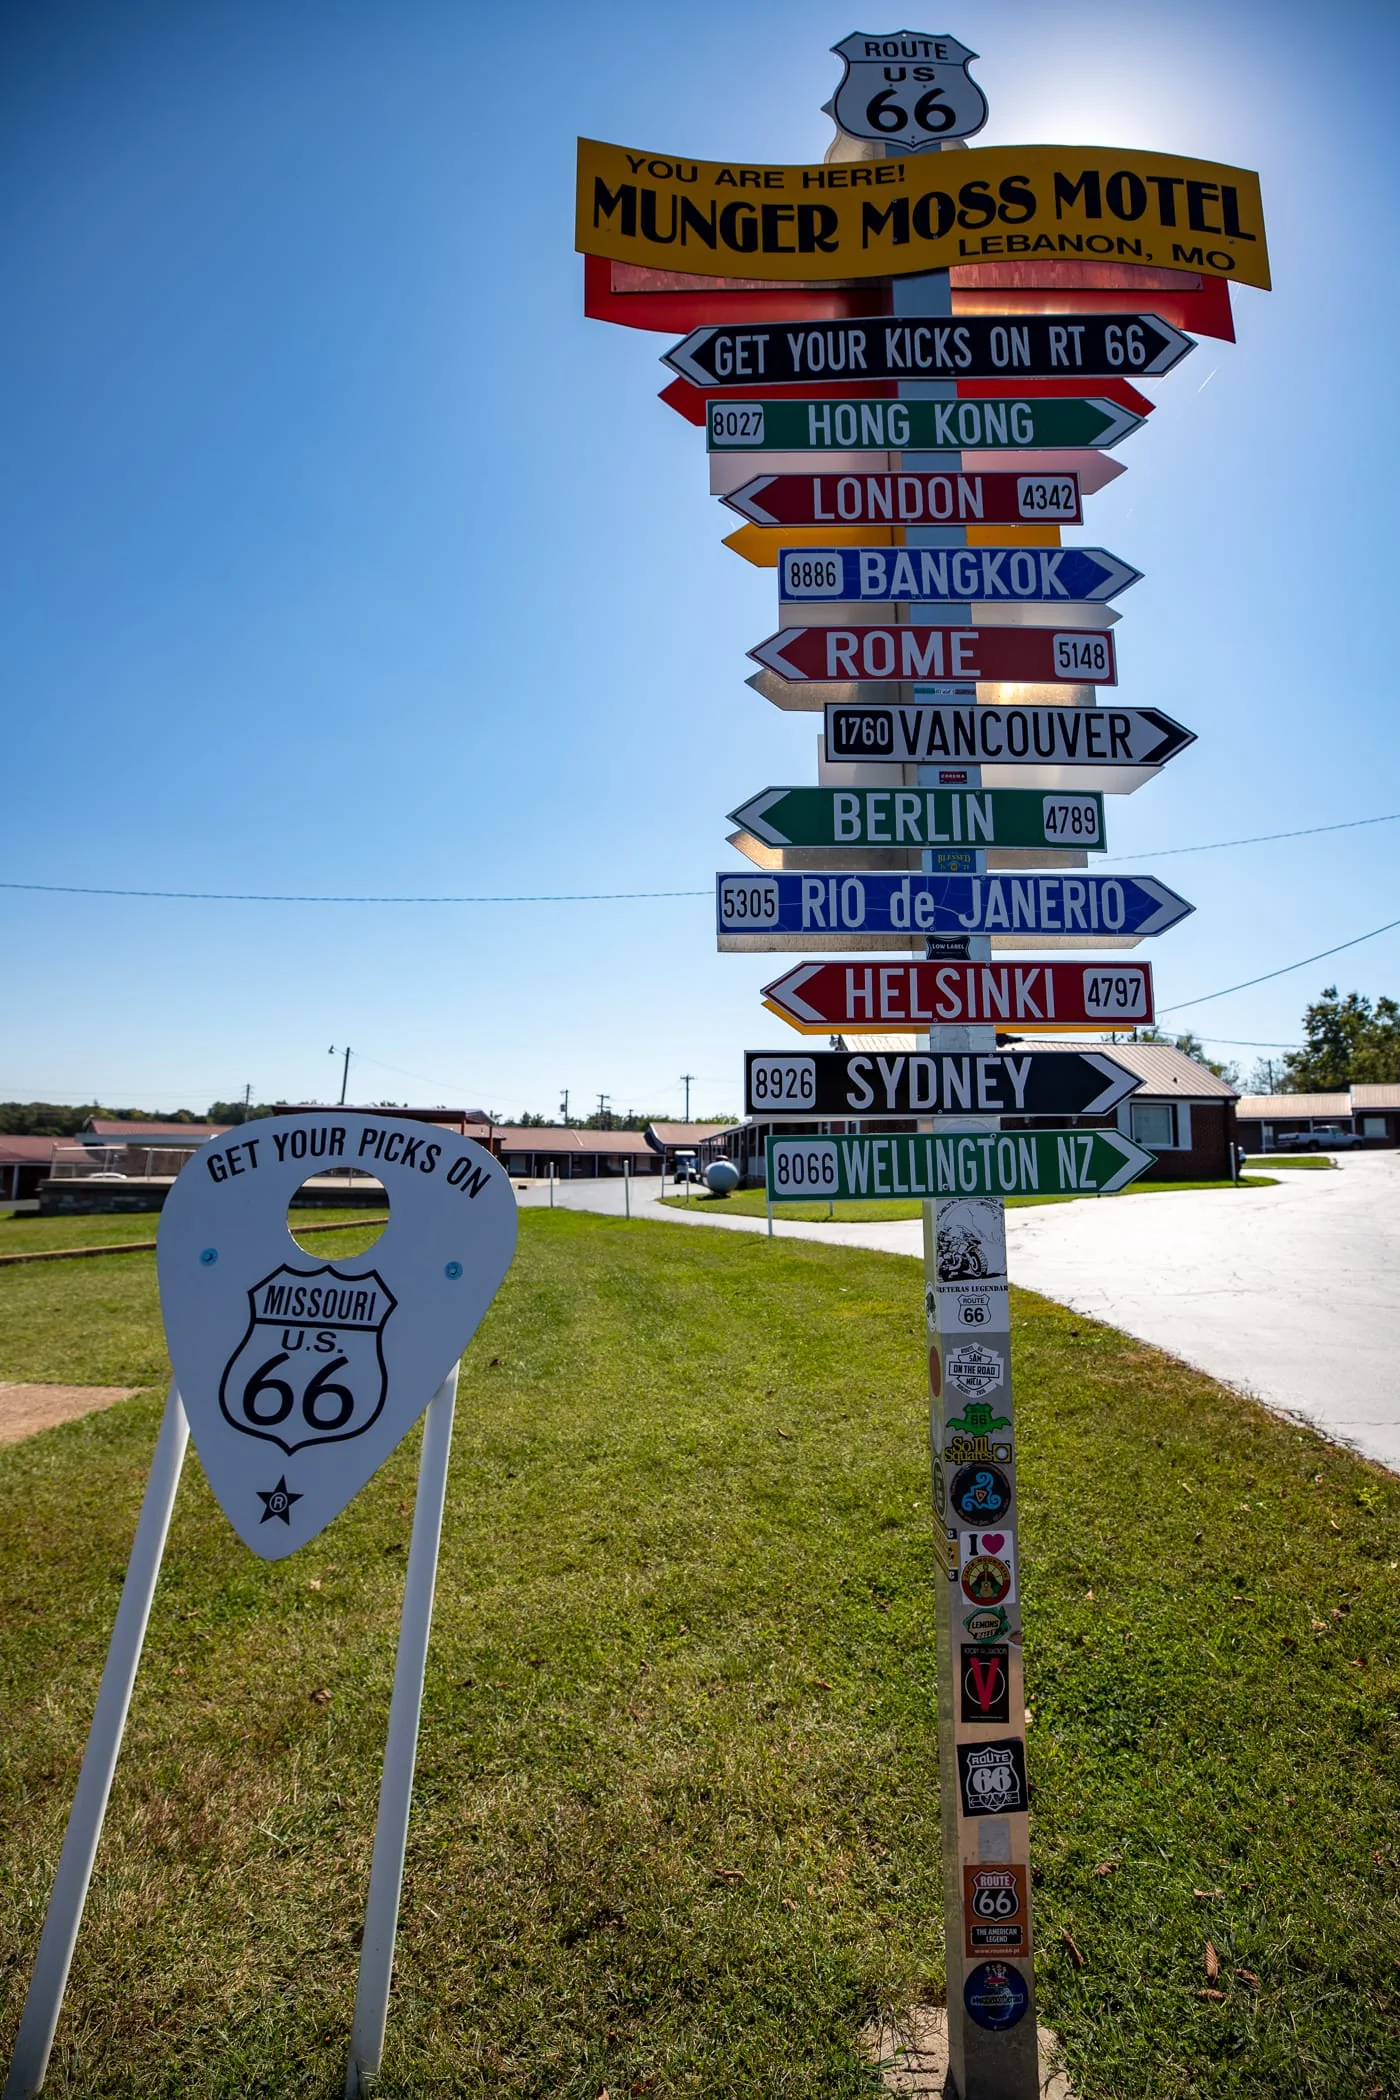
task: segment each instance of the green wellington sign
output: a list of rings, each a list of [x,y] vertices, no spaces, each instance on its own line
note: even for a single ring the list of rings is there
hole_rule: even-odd
[[[731,819],[766,845],[827,848],[902,847],[1071,847],[1104,849],[1103,796],[1095,793],[976,789],[771,787],[730,812]]]
[[[892,1201],[941,1196],[995,1196],[1113,1193],[1140,1177],[1156,1156],[1114,1130],[1041,1130],[1009,1133],[960,1132],[791,1138],[769,1136],[766,1150],[767,1194],[772,1202],[820,1199]]]
[[[800,451],[905,450],[932,451],[1108,448],[1141,425],[1144,418],[1110,400],[1094,397],[996,399],[972,397],[949,401],[823,400],[713,401],[707,409],[707,444],[709,451]]]

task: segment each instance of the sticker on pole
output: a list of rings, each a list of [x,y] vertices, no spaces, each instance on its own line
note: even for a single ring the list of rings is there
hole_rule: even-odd
[[[175,1377],[208,1483],[241,1540],[263,1559],[279,1560],[314,1538],[374,1475],[424,1409],[480,1323],[514,1255],[518,1214],[508,1174],[481,1146],[444,1128],[334,1109],[258,1120],[210,1141],[194,1154],[171,1189],[159,1226],[157,1260],[162,1311]],[[310,1174],[348,1167],[375,1175],[389,1193],[389,1222],[370,1251],[318,1262],[293,1240],[286,1223],[289,1200]]]

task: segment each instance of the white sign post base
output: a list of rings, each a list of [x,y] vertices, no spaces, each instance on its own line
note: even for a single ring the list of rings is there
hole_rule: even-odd
[[[444,1505],[459,1365],[454,1367],[426,1410],[418,1482],[388,1728],[345,2091],[346,2100],[360,2100],[371,2091],[382,2060]]]
[[[172,1381],[145,1492],[72,1807],[4,2093],[4,2100],[30,2100],[43,2086],[125,1726],[190,1431],[177,1386]]]

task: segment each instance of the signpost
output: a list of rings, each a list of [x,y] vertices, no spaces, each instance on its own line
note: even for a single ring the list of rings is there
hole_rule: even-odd
[[[1002,603],[1082,603],[1109,600],[1139,579],[1140,573],[1101,548],[981,545],[956,547],[801,548],[780,553],[778,568],[780,602],[856,602],[976,603],[994,607]]]
[[[911,1198],[1111,1194],[1130,1184],[1154,1164],[1157,1156],[1115,1130],[976,1131],[770,1138],[766,1150],[767,1191],[771,1201],[851,1200],[907,1201]]]
[[[1007,1051],[979,1053],[925,1052],[878,1054],[847,1052],[745,1052],[745,1114],[766,1119],[883,1119],[971,1113],[1068,1116],[1109,1114],[1142,1083],[1109,1056],[1095,1051]]]
[[[834,1030],[879,1033],[966,1027],[1001,1028],[1017,1033],[1120,1028],[1149,1024],[1154,1020],[1151,968],[1142,963],[1004,962],[932,959],[874,964],[825,960],[804,962],[762,988],[763,1004],[800,1033],[827,1035]]]
[[[827,759],[907,765],[966,765],[1158,768],[1196,740],[1194,734],[1158,710],[1036,707],[915,702],[908,705],[832,703],[825,708],[824,734]]]
[[[696,329],[665,354],[665,362],[681,376],[702,387],[741,388],[756,381],[797,385],[814,380],[989,379],[1147,377],[1168,373],[1194,346],[1193,340],[1158,316],[1138,313],[1092,314],[1059,317],[1021,313],[950,318],[869,318],[803,322],[798,325],[713,326]]]
[[[1153,1166],[1153,1155],[1114,1128],[1014,1128],[1039,1117],[1114,1117],[1137,1082],[1102,1052],[1023,1048],[1021,1038],[1150,1023],[1153,982],[1145,964],[1000,959],[1000,949],[1124,947],[1180,921],[1192,907],[1152,877],[1068,873],[1065,848],[1103,846],[1102,792],[1129,792],[1195,739],[1167,713],[1103,704],[1118,675],[1108,602],[1138,578],[1115,554],[1058,542],[1120,465],[1105,456],[1153,406],[1128,382],[1169,372],[1195,347],[1183,327],[1230,335],[1228,282],[1269,284],[1258,179],[1246,171],[1113,147],[940,147],[980,128],[987,109],[956,38],[911,31],[851,34],[833,47],[846,69],[830,104],[839,137],[820,167],[714,164],[580,141],[576,226],[581,250],[697,288],[717,270],[743,270],[752,307],[692,308],[662,397],[706,431],[710,489],[745,521],[725,542],[754,563],[778,567],[780,603],[814,610],[754,647],[751,687],[783,710],[825,709],[822,785],[767,788],[732,813],[744,852],[788,865],[716,878],[721,949],[845,951],[799,963],[764,989],[764,1004],[803,1036],[855,1035],[843,1049],[746,1053],[745,1110],[762,1125],[856,1123],[842,1135],[766,1133],[767,1210],[812,1198],[922,1204],[936,1584],[949,2091],[960,2100],[1033,2100],[1039,2095],[1019,1566],[1019,1511],[1004,1212],[1007,1196],[1113,1194]],[[775,303],[785,282],[851,301],[845,308]],[[1186,628],[1181,669],[1190,670],[1207,645]],[[995,283],[1009,312],[973,313]],[[989,847],[1017,865],[989,873]]]
[[[708,451],[813,451],[817,452],[1046,450],[1109,449],[1141,426],[1146,418],[1111,400],[1096,396],[960,396],[943,401],[798,398],[709,401],[705,417]]]
[[[787,627],[750,649],[748,655],[788,683],[945,682],[966,685],[981,681],[1056,684],[1115,684],[1117,679],[1114,643],[1110,634],[1098,631],[1010,626],[869,625],[850,628],[831,626]]]
[[[1003,935],[1019,940],[1044,934],[1089,945],[1099,936],[1127,942],[1160,934],[1189,914],[1194,907],[1154,877],[1090,873],[900,874],[866,870],[859,873],[750,872],[717,874],[717,925],[721,946],[762,950],[790,943],[802,945],[821,935],[838,935],[846,947],[909,946],[911,937]]]
[[[983,846],[1104,848],[1103,806],[1101,794],[1047,794],[1024,790],[941,788],[871,788],[779,787],[766,789],[730,812],[730,818],[767,845],[829,848]]]
[[[281,1560],[317,1536],[378,1469],[427,1409],[346,2080],[347,2100],[369,2093],[382,2057],[459,1360],[512,1261],[517,1213],[509,1174],[481,1147],[445,1128],[336,1108],[262,1119],[212,1139],[193,1154],[172,1187],[160,1220],[156,1263],[173,1380],[4,2096],[24,2100],[41,2091],[89,1884],[188,1438],[193,1433],[207,1482],[240,1539],[262,1560]],[[306,1255],[287,1230],[288,1203],[308,1176],[340,1163],[372,1170],[388,1190],[392,1214],[370,1252],[323,1262]]]
[[[1069,524],[1082,522],[1081,488],[1077,474],[922,472],[900,474],[872,473],[757,475],[721,499],[731,508],[758,525],[772,526],[1044,523]]]

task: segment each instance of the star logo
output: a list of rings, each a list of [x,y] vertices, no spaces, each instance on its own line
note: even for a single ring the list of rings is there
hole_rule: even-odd
[[[295,1502],[303,1498],[301,1494],[289,1490],[283,1474],[274,1490],[268,1491],[256,1491],[264,1506],[263,1515],[259,1522],[264,1523],[274,1517],[280,1518],[284,1524],[290,1525],[290,1509]]]

